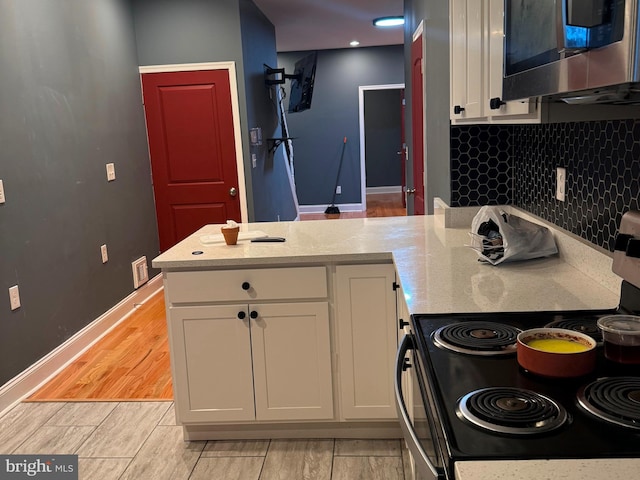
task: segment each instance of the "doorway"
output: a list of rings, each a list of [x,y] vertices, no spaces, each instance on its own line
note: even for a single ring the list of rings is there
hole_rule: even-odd
[[[361,180],[361,202],[363,211],[367,211],[367,191],[388,194],[396,192],[401,200],[405,169],[404,158],[403,112],[404,84],[359,86],[360,154]],[[369,163],[367,150],[375,152],[375,158]],[[380,171],[388,170],[386,179],[381,179]],[[378,109],[381,113],[386,110],[390,114],[382,115],[375,114]],[[375,132],[372,138],[367,139],[368,131]],[[374,110],[374,115],[367,115],[370,110]],[[368,182],[368,170],[370,174]]]
[[[212,223],[224,223],[228,220],[246,221],[246,199],[235,67],[233,62],[140,67],[145,112],[161,252],[166,250],[204,225]]]

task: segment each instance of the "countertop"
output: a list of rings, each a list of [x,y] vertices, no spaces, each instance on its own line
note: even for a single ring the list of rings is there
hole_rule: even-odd
[[[223,243],[203,244],[200,237],[220,234],[220,225],[208,225],[154,259],[151,265],[166,270],[216,269],[307,265],[313,263],[359,263],[394,262],[410,313],[437,313],[460,312],[570,310],[616,308],[619,298],[619,279],[610,271],[611,261],[606,255],[588,247],[579,248],[559,242],[560,254],[552,257],[492,266],[478,261],[477,253],[467,246],[469,239],[469,228],[444,228],[433,215],[400,217],[243,224],[240,232],[260,231],[270,236],[286,237],[284,243],[252,243],[248,240],[241,240],[233,247]],[[576,251],[582,252],[574,262],[566,261]],[[553,232],[559,239],[564,234]]]
[[[268,235],[286,237],[285,243],[252,243],[242,239],[235,247],[221,243],[204,245],[200,239],[203,235],[218,235],[221,225],[208,225],[153,260],[153,266],[164,270],[223,269],[307,265],[315,263],[359,263],[394,262],[410,313],[570,310],[614,308],[618,304],[620,279],[611,272],[611,256],[551,226],[560,254],[548,258],[502,264],[495,266],[479,262],[476,252],[466,246],[469,242],[469,227],[445,228],[437,215],[402,217],[243,224],[240,232],[263,232]],[[537,479],[593,480],[607,477],[632,478],[640,469],[640,459],[599,459],[595,460],[544,460],[457,462],[456,480]],[[523,211],[523,217],[536,221]]]

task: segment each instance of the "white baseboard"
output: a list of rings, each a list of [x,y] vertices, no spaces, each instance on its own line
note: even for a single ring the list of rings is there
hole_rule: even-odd
[[[324,213],[328,206],[329,205],[300,205],[299,210],[300,214],[311,213]],[[338,204],[334,205],[337,206],[341,212],[360,212],[364,211],[363,207],[361,203],[355,204]]]
[[[0,388],[0,417],[19,402],[34,392],[52,378],[111,330],[129,316],[142,304],[163,287],[162,282],[162,274],[159,274],[71,337],[35,363],[12,379]]]
[[[377,187],[366,187],[366,195],[385,194],[389,194],[402,193],[402,186],[381,186]]]

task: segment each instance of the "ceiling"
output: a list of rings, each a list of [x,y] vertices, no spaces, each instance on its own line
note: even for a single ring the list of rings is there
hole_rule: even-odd
[[[257,7],[262,11],[275,27],[277,52],[345,48],[353,48],[349,45],[352,40],[359,40],[360,47],[403,44],[403,27],[381,28],[373,27],[372,20],[377,17],[403,15],[403,0],[253,0]]]

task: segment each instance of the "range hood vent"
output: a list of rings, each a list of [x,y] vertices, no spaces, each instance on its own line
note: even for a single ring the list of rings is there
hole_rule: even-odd
[[[543,101],[561,101],[568,104],[575,105],[601,104],[616,105],[640,105],[640,83],[628,83],[609,87],[598,88],[576,92],[571,92],[545,97]]]

